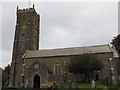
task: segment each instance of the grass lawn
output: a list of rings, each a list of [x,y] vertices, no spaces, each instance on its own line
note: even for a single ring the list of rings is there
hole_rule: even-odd
[[[78,86],[78,88],[91,88],[91,85],[87,83],[79,83]]]
[[[78,88],[91,88],[91,87],[90,83],[79,83],[78,86]],[[113,88],[115,87],[111,87],[101,84],[102,83],[97,83],[96,86],[98,88],[103,88],[107,87],[109,88]],[[69,88],[70,86],[65,84],[64,87],[65,88]]]

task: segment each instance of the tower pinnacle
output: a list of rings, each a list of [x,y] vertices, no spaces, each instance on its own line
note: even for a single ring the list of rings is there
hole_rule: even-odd
[[[18,5],[17,7],[17,11],[19,9]]]
[[[33,9],[35,7],[33,3]]]

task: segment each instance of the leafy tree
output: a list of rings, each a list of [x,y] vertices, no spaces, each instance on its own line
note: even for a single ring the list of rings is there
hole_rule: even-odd
[[[82,73],[86,74],[85,75],[85,80],[86,82],[89,78],[89,74],[94,72],[95,71],[102,70],[103,68],[103,64],[101,60],[99,59],[98,58],[96,55],[92,54],[81,54],[81,55],[71,58],[70,63],[69,61],[68,68],[69,72],[73,73],[75,75]]]
[[[114,47],[115,45],[115,47],[119,54],[120,54],[120,33],[118,36],[114,37],[114,38],[111,43]]]

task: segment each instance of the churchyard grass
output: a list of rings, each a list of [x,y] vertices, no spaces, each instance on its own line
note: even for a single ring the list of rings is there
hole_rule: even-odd
[[[91,84],[89,83],[78,83],[77,87],[75,84],[75,87],[82,88],[91,88]],[[106,87],[111,88],[115,88],[113,87],[112,87],[105,85],[101,83],[97,83],[96,88],[104,88]],[[69,88],[71,87],[67,84],[64,84],[63,87],[65,88]]]

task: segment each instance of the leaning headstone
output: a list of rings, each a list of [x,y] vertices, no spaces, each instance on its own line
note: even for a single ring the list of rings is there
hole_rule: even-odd
[[[93,80],[92,79],[91,86],[92,90],[96,90],[96,82]]]

